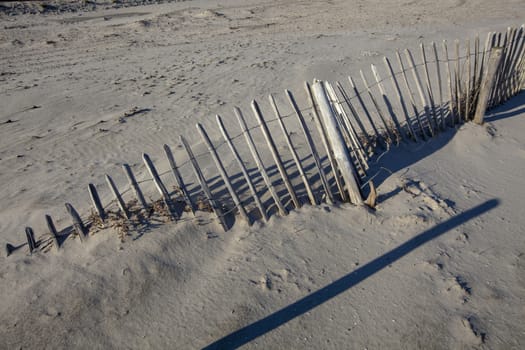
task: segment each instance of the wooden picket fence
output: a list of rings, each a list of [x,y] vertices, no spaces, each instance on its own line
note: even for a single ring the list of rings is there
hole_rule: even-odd
[[[291,91],[285,90],[284,100],[288,102],[279,106],[275,95],[268,96],[274,117],[265,117],[258,102],[252,100],[251,109],[256,124],[251,126],[240,108],[233,109],[240,127],[235,133],[227,129],[220,115],[215,117],[221,140],[214,143],[201,123],[196,125],[208,152],[196,155],[184,137],[180,136],[180,143],[186,154],[186,158],[176,160],[170,146],[162,146],[170,167],[168,171],[160,173],[149,155],[142,155],[144,165],[158,193],[160,200],[147,200],[131,166],[124,164],[122,170],[129,181],[125,190],[107,174],[105,179],[114,200],[104,205],[99,194],[100,189],[93,184],[87,185],[93,211],[84,219],[70,203],[64,204],[73,225],[58,231],[50,215],[45,216],[48,232],[36,239],[32,228],[25,229],[29,252],[48,250],[54,245],[58,250],[61,241],[73,234],[78,236],[82,242],[102,228],[113,227],[124,238],[128,231],[145,226],[155,217],[173,221],[186,220],[199,210],[211,213],[226,232],[231,226],[231,220],[242,219],[251,225],[255,220],[267,220],[275,214],[286,216],[291,207],[298,209],[306,202],[311,204],[347,202],[375,206],[375,189],[368,175],[369,161],[374,155],[400,143],[414,144],[431,138],[444,130],[472,120],[481,124],[486,110],[501,104],[525,88],[525,25],[500,33],[489,33],[482,47],[479,37],[465,42],[462,47],[457,39],[450,51],[446,40],[440,44],[420,45],[418,54],[407,49],[402,53],[396,52],[395,63],[385,57],[382,70],[373,64],[370,72],[360,71],[360,80],[349,77],[347,83],[319,81],[304,86],[304,94],[299,102]],[[206,176],[200,166],[203,156],[212,159],[220,177]],[[234,173],[224,163],[225,152],[234,159],[237,169]],[[284,139],[288,151],[279,151],[277,137]],[[25,243],[17,247],[6,243],[7,256]],[[299,152],[297,138],[308,146]],[[126,201],[123,196],[131,192],[134,198]],[[366,201],[362,193],[367,187],[369,194]],[[191,168],[194,176],[189,179],[187,167]],[[255,164],[253,169],[247,168],[246,163]],[[172,191],[167,184],[173,180]],[[257,142],[262,134],[263,142]]]

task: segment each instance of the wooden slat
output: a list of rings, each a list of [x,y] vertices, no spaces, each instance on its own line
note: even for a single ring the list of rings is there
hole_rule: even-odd
[[[67,211],[71,217],[72,218],[73,226],[81,241],[82,242],[83,242],[88,238],[87,233],[87,231],[80,217],[80,216],[73,206],[69,203],[65,203],[65,206]]]
[[[385,132],[391,141],[392,142],[396,142],[397,144],[397,141],[391,131],[387,123],[383,113],[378,103],[373,94],[370,86],[362,70],[360,70],[360,75],[363,82],[367,90],[368,95],[373,105],[385,128]]]
[[[439,130],[439,124],[437,119],[437,115],[434,100],[434,94],[432,90],[432,86],[429,73],[428,64],[425,48],[423,43],[420,43],[421,59],[422,57],[424,71],[425,75],[426,89],[427,93],[426,96],[428,97],[432,116],[433,125],[436,132]]]
[[[459,40],[455,39],[455,79],[456,109],[457,117],[459,122],[463,121],[462,112],[462,93],[461,82],[460,59],[460,45]]]
[[[381,135],[378,130],[368,109],[364,102],[363,98],[362,98],[352,77],[348,75],[348,79],[356,97],[372,128],[374,132],[377,141],[381,139]]]
[[[465,67],[466,74],[465,91],[466,89],[465,100],[465,121],[468,121],[470,118],[470,109],[471,87],[471,60],[470,56],[471,56],[470,40],[468,38],[465,45],[466,47],[466,69]]]
[[[436,133],[432,125],[431,114],[429,110],[429,105],[427,101],[426,96],[423,91],[421,80],[411,52],[407,49],[405,49],[405,55],[409,63],[412,73],[420,98],[421,103],[427,120],[429,130],[432,136]]]
[[[262,203],[255,187],[246,168],[244,164],[225,127],[220,116],[218,114],[216,117],[217,123],[222,134],[237,162],[240,167],[245,180],[251,192],[255,202],[265,222],[269,221],[268,220],[268,216],[264,207],[263,203]]]
[[[90,183],[88,186],[88,188],[93,205],[99,216],[102,221],[106,220],[106,215],[96,188],[95,185]]]
[[[418,112],[416,104],[411,87],[410,86],[406,72],[401,56],[397,50],[396,55],[397,59],[402,75],[405,87],[409,96],[410,101],[414,115],[417,121],[423,140],[426,140],[427,137],[426,132]]]
[[[390,75],[391,81],[397,96],[400,105],[403,111],[405,118],[406,124],[410,134],[415,142],[418,142],[418,135],[414,132],[407,107],[402,94],[400,87],[393,69],[389,60],[387,57],[384,57],[383,60],[386,67]],[[416,113],[417,115],[417,110]]]
[[[26,237],[28,244],[29,253],[32,254],[36,249],[36,242],[34,237],[34,233],[31,227],[26,227],[25,229]]]
[[[259,152],[258,152],[243,115],[241,111],[237,106],[233,109],[235,113],[241,128],[241,130],[245,137],[245,139],[259,171],[278,209],[281,216],[284,216],[288,214],[288,211],[282,203],[278,195],[276,190],[271,181],[267,173],[261,158]]]
[[[452,74],[451,72],[450,61],[448,54],[448,46],[446,40],[443,40],[442,45],[444,55],[446,63],[447,79],[449,101],[450,121],[450,126],[453,127],[456,123],[457,119],[455,111],[456,109],[456,99],[455,101],[456,96],[454,92]]]
[[[45,217],[46,223],[51,236],[55,247],[58,251],[60,249],[60,245],[58,239],[58,233],[55,226],[51,216],[46,214]]]
[[[300,208],[301,204],[297,197],[297,196],[278,152],[275,144],[263,116],[257,103],[254,99],[251,104],[252,110],[258,122],[262,132],[264,136],[273,158],[276,165],[283,181],[288,191],[295,208]]]
[[[107,183],[110,188],[111,191],[116,200],[119,207],[122,212],[127,219],[130,219],[131,216],[121,195],[116,185],[111,177],[107,174],[106,173],[105,178]]]
[[[438,82],[438,97],[439,119],[439,123],[441,126],[441,130],[445,130],[446,126],[445,119],[445,115],[443,109],[443,94],[442,81],[441,72],[440,61],[437,49],[435,42],[432,42],[431,44],[434,56],[435,63],[436,67],[436,75]]]
[[[404,131],[401,126],[393,110],[393,106],[389,99],[383,86],[381,77],[377,68],[373,63],[371,69],[384,102],[387,107],[387,109],[399,135],[400,135],[402,139],[406,141],[407,138]]]
[[[285,93],[299,121],[301,128],[306,139],[313,159],[323,187],[325,193],[327,197],[327,203],[333,203],[333,197],[331,193],[328,181],[324,173],[320,159],[315,144],[309,131],[305,120],[301,112],[291,91],[285,89]]]
[[[180,140],[188,155],[193,168],[195,174],[201,186],[201,188],[206,198],[209,202],[224,231],[228,230],[227,224],[226,224],[224,212],[218,202],[214,199],[210,190],[208,186],[205,178],[197,162],[193,152],[191,148],[184,137],[181,134]]]
[[[143,153],[143,160],[146,167],[148,171],[154,182],[155,186],[162,197],[165,204],[166,208],[170,215],[173,219],[177,219],[173,211],[171,200],[168,192],[165,186],[161,180],[155,167],[148,154]]]
[[[307,194],[312,205],[317,205],[317,201],[311,187],[303,167],[300,159],[294,147],[287,129],[277,105],[273,96],[274,95],[269,94],[269,99],[271,106],[277,119],[279,125],[283,133],[285,140],[294,160],[295,164],[297,168],[302,181],[305,187]]]
[[[234,203],[238,210],[241,217],[250,225],[251,225],[250,219],[240,199],[235,191],[224,166],[207,133],[201,124],[197,123],[196,126],[215,163],[221,177],[229,193],[232,198]]]
[[[172,152],[170,148],[166,143],[163,147],[164,150],[174,176],[178,187],[182,193],[185,203],[190,209],[193,215],[195,215],[194,203],[193,203],[190,195],[188,191],[181,175],[179,171]]]
[[[359,115],[353,105],[350,98],[343,87],[341,83],[337,81],[336,85],[339,91],[343,97],[346,104],[358,126],[361,132],[367,143],[367,147],[369,148],[373,148],[373,143],[366,129],[363,124]]]
[[[129,165],[127,164],[123,164],[122,167],[125,173],[131,187],[139,203],[144,210],[148,210],[148,205],[139,186],[131,169]]]

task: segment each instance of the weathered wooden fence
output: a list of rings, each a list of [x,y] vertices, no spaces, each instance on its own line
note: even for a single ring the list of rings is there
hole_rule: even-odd
[[[343,202],[374,205],[375,188],[367,173],[369,161],[378,150],[383,151],[402,142],[414,144],[430,138],[446,129],[471,120],[482,123],[485,110],[503,103],[525,87],[525,26],[500,33],[488,33],[483,46],[478,37],[461,45],[457,39],[450,50],[447,42],[420,45],[417,53],[412,51],[396,52],[395,63],[385,57],[382,68],[372,65],[370,72],[360,71],[359,78],[348,77],[347,83],[319,81],[305,85],[299,102],[291,91],[286,90],[280,101],[273,95],[268,96],[273,117],[266,116],[256,100],[251,103],[251,120],[236,106],[234,112],[240,128],[234,132],[227,130],[222,118],[217,115],[216,120],[221,139],[214,142],[202,124],[195,125],[208,152],[196,154],[184,137],[180,137],[180,146],[184,150],[185,159],[176,159],[169,145],[162,146],[171,169],[160,173],[147,153],[142,155],[143,162],[158,193],[159,200],[147,200],[131,166],[124,164],[122,169],[128,180],[127,186],[115,182],[111,176],[106,175],[106,182],[114,199],[104,205],[95,184],[87,184],[93,210],[89,216],[82,218],[69,202],[65,206],[73,224],[59,233],[50,215],[44,216],[48,232],[36,239],[32,228],[25,229],[29,252],[44,250],[53,245],[58,249],[61,241],[74,233],[83,243],[92,234],[102,228],[113,226],[122,237],[131,229],[146,225],[154,216],[174,221],[185,220],[198,210],[211,212],[226,232],[231,226],[231,221],[238,218],[250,224],[259,219],[267,221],[272,214],[287,215],[291,208],[297,209],[307,202],[311,204]],[[201,167],[204,162],[208,165],[212,159],[219,176],[207,176]],[[15,248],[12,244],[5,244],[8,256]],[[363,193],[368,186],[370,194],[365,203]],[[279,149],[277,140],[285,141],[285,149]],[[188,177],[187,167],[191,167],[194,177]],[[232,160],[228,166],[224,163],[225,156]],[[246,164],[253,164],[254,168],[247,168]],[[299,143],[308,147],[299,149]]]

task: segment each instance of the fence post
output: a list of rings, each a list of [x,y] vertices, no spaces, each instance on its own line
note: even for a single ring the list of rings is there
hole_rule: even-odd
[[[313,93],[320,110],[322,119],[328,135],[329,143],[331,144],[338,167],[341,172],[350,196],[350,202],[357,205],[361,205],[363,201],[357,180],[357,175],[349,155],[344,141],[338,126],[334,112],[331,107],[322,82],[317,80],[313,85]]]
[[[502,56],[503,48],[499,47],[494,47],[491,51],[486,72],[485,73],[481,85],[479,98],[474,118],[474,123],[481,125],[484,121],[484,117],[488,103],[488,100],[494,83],[494,79],[500,63]]]

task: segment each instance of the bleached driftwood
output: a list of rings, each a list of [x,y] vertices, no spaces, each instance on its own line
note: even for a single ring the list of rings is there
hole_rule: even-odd
[[[327,138],[326,131],[323,126],[320,117],[317,107],[313,98],[311,87],[309,83],[305,81],[305,88],[308,98],[309,103],[311,104],[312,112],[314,117],[314,121],[326,152],[330,165],[332,172],[333,177],[335,181],[339,192],[344,202],[346,199],[346,193],[342,184],[341,179],[339,175],[337,165],[331,148]],[[333,203],[335,200],[329,186],[327,181],[327,187],[326,194],[328,199]]]
[[[315,82],[313,85],[313,94],[320,110],[322,119],[327,132],[328,138],[336,160],[345,182],[346,187],[349,193],[351,203],[358,205],[362,205],[363,201],[358,182],[358,178],[356,172],[346,148],[341,134],[337,126],[337,122],[333,111],[331,107],[322,82]]]
[[[480,94],[478,103],[474,117],[474,122],[477,124],[483,124],[485,112],[488,104],[488,100],[494,83],[494,77],[498,69],[503,53],[503,48],[497,47],[491,50],[490,56],[486,71],[484,75],[480,89]]]

